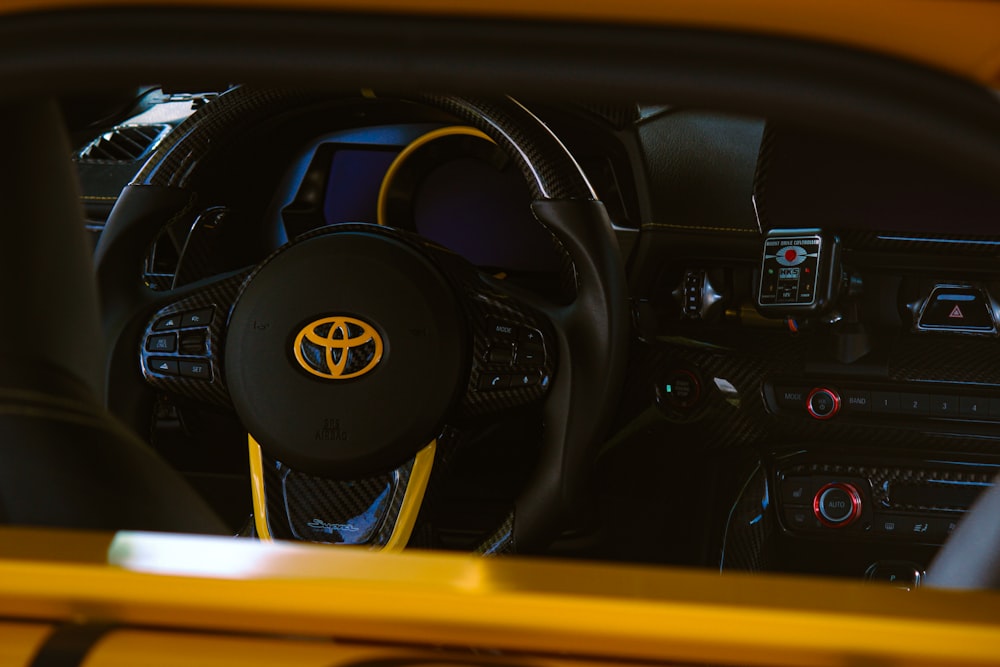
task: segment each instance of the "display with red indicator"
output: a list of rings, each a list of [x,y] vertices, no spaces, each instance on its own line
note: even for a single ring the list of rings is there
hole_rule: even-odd
[[[764,315],[780,316],[822,311],[829,304],[839,284],[840,269],[838,265],[837,238],[827,237],[818,230],[772,230],[764,239],[759,287],[757,295],[757,307]]]

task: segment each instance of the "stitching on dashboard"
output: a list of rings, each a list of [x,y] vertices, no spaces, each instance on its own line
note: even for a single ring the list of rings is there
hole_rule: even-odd
[[[641,228],[659,228],[681,230],[692,230],[718,232],[734,232],[758,234],[757,230],[752,229],[725,227],[694,226],[686,225],[680,225],[660,223],[644,223]]]

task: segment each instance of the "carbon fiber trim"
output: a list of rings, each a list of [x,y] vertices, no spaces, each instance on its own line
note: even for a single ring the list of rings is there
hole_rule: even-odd
[[[363,544],[373,547],[381,547],[388,543],[396,524],[408,486],[414,460],[410,461],[394,471],[361,480],[340,481],[317,477],[296,471],[264,454],[264,479],[268,526],[274,538],[307,541],[330,544]]]
[[[475,553],[484,556],[495,556],[509,554],[516,552],[514,537],[514,523],[515,519],[513,510],[504,520],[494,533],[487,538],[476,548]]]
[[[484,101],[441,95],[422,95],[417,101],[439,108],[476,127],[488,135],[517,162],[534,197],[538,199],[596,199],[596,195],[579,166],[559,140],[538,118],[513,99]],[[250,126],[284,110],[330,99],[329,95],[309,91],[265,90],[239,87],[225,93],[183,122],[164,140],[135,177],[133,183],[183,187],[188,186],[210,148],[242,128]]]
[[[162,141],[134,178],[132,184],[169,186],[181,188],[188,187],[202,162],[212,148],[239,130],[264,120],[283,110],[324,100],[330,97],[316,92],[262,89],[240,87],[223,94],[191,115]]]
[[[416,98],[448,112],[486,133],[509,155],[516,161],[525,178],[534,199],[597,199],[596,194],[580,168],[561,142],[548,127],[515,100],[474,100],[442,95],[424,95]]]
[[[776,464],[776,474],[779,480],[788,477],[818,475],[852,477],[868,479],[871,484],[872,500],[876,507],[890,509],[895,512],[957,512],[966,510],[967,506],[960,504],[919,504],[902,502],[890,496],[894,484],[904,484],[910,487],[930,487],[942,481],[958,484],[988,485],[993,483],[998,466],[969,463],[950,463],[941,461],[901,462],[895,464],[857,458],[853,459],[848,455],[826,454],[815,452],[804,456],[798,455],[786,459],[779,457]],[[804,457],[812,460],[795,462]]]
[[[769,567],[773,556],[771,551],[776,527],[767,477],[763,466],[757,466],[750,475],[730,513],[727,523],[720,560],[720,571],[732,570],[754,572],[766,571]]]
[[[140,346],[139,354],[143,376],[152,387],[165,392],[222,407],[230,407],[231,403],[224,376],[223,346],[228,318],[236,297],[248,274],[244,272],[231,276],[210,284],[191,294],[159,309],[148,321]],[[146,342],[153,336],[205,332],[204,354],[185,354],[180,350],[174,352],[150,351]],[[172,316],[182,318],[183,314],[205,309],[213,308],[213,315],[208,328],[196,326],[157,331],[153,329],[156,323]],[[210,378],[203,379],[180,376],[180,367],[168,373],[157,370],[150,359],[170,360],[177,363],[205,361],[211,365]]]

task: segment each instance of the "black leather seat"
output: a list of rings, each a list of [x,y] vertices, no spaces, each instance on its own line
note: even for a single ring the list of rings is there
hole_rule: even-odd
[[[6,167],[0,177],[0,318],[0,521],[9,524],[109,530],[126,529],[226,534],[225,525],[178,473],[103,408],[103,348],[95,283],[65,128],[54,101],[0,103],[0,118],[7,133]]]

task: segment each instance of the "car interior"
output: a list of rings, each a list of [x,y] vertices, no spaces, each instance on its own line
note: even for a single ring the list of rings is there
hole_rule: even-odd
[[[1000,103],[994,91],[915,64],[828,45],[724,34],[586,26],[547,32],[511,24],[506,32],[440,20],[392,24],[364,16],[309,27],[250,15],[245,27],[276,39],[273,57],[231,58],[238,36],[226,32],[201,64],[158,49],[109,67],[107,81],[78,82],[99,60],[84,47],[79,63],[28,61],[39,77],[13,82],[2,112],[14,171],[5,179],[3,410],[0,422],[0,511],[10,524],[204,533],[378,550],[423,549],[834,577],[899,586],[991,587],[998,579],[1000,493],[991,491],[1000,461],[1000,269]],[[418,54],[399,38],[380,62],[364,39],[382,33],[441,40]],[[129,17],[110,30],[111,53],[132,55]],[[593,42],[621,47],[599,69],[586,55]],[[309,30],[345,37],[338,47],[294,38]],[[212,18],[187,38],[200,48],[215,25]],[[523,44],[516,56],[499,60],[514,35]],[[453,71],[435,64],[458,55],[469,59]]]

